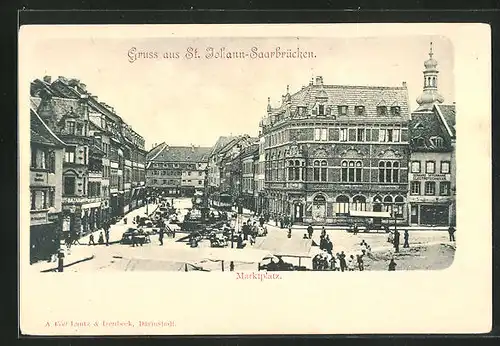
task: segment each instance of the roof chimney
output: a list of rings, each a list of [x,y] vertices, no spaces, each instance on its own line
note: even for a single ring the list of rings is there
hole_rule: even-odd
[[[86,84],[82,83],[80,83],[80,88],[84,91],[86,91],[86,86],[87,88]]]
[[[323,77],[321,76],[317,76],[316,79],[316,84],[319,85],[323,85]]]
[[[404,81],[402,83],[403,88],[406,88],[407,87],[407,83],[408,82]]]
[[[44,76],[43,79],[43,81],[50,84],[51,82],[51,76]]]

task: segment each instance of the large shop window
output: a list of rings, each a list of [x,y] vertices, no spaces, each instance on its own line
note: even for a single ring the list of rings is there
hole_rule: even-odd
[[[393,200],[392,196],[386,196],[385,198],[384,196],[383,202],[385,211],[389,212],[392,216],[393,208]]]
[[[353,198],[352,208],[350,209],[357,211],[366,211],[366,197],[359,195]]]
[[[396,196],[394,200],[395,204],[394,205],[394,213],[396,217],[397,218],[401,218],[403,217],[404,203],[404,198],[401,196]]]
[[[327,181],[327,164],[326,160],[315,160],[313,164],[313,175],[314,181]]]
[[[380,161],[379,164],[379,182],[394,183],[398,183],[399,181],[399,171],[400,169],[399,162],[385,161]]]
[[[341,195],[336,198],[336,214],[341,215],[345,215],[349,213],[349,199],[347,196]]]
[[[360,182],[362,179],[362,165],[361,161],[342,161],[341,166],[342,166],[341,171],[341,181],[344,182]]]

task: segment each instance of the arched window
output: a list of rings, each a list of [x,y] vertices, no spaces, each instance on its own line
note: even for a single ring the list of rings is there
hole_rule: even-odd
[[[429,139],[429,140],[432,145],[437,148],[442,148],[444,143],[443,138],[438,136],[434,136]]]
[[[383,202],[385,211],[386,211],[392,214],[393,200],[392,196],[388,195],[389,196],[384,197]]]
[[[365,197],[361,195],[358,195],[353,198],[352,208],[350,209],[354,210],[361,211],[366,211],[366,199]]]
[[[289,167],[288,168],[288,180],[291,181],[298,181],[303,179],[303,176],[301,166],[301,162],[298,160],[290,160],[288,163]]]
[[[327,161],[325,160],[315,160],[313,163],[313,180],[316,181],[327,181]]]
[[[400,167],[399,162],[385,161],[380,161],[379,164],[379,182],[392,183],[398,183],[399,181],[399,177]]]
[[[344,215],[349,213],[349,199],[347,196],[343,195],[336,197],[336,214]]]
[[[341,166],[341,181],[344,182],[360,182],[362,179],[362,165],[361,161],[342,161]]]

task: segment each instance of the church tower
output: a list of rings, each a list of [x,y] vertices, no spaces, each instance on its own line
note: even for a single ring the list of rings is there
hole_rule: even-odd
[[[439,94],[438,89],[438,74],[439,72],[437,68],[438,62],[433,58],[433,54],[432,41],[430,44],[429,59],[424,62],[424,66],[425,68],[423,72],[424,78],[424,85],[423,92],[416,100],[419,105],[416,111],[424,111],[431,110],[435,104],[439,104],[444,102],[444,98]]]

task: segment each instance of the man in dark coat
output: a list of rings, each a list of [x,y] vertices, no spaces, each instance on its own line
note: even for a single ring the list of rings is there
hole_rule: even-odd
[[[449,236],[449,240],[451,241],[455,241],[455,239],[454,234],[456,230],[455,229],[453,226],[450,226],[448,230]]]
[[[395,230],[393,243],[395,250],[395,252],[399,252],[400,235],[399,231]]]
[[[408,230],[405,230],[404,233],[404,243],[403,247],[405,248],[409,248],[409,234]]]
[[[308,235],[310,240],[311,239],[312,239],[313,232],[313,228],[311,224],[310,223],[307,229]]]
[[[160,227],[159,234],[159,240],[161,247],[163,244],[164,232],[164,228],[162,227]]]
[[[345,258],[346,256],[343,250],[339,255],[339,259],[341,271],[344,272],[346,270],[347,266]]]
[[[261,227],[263,227],[265,220],[263,216],[261,215],[259,219],[260,228]]]

